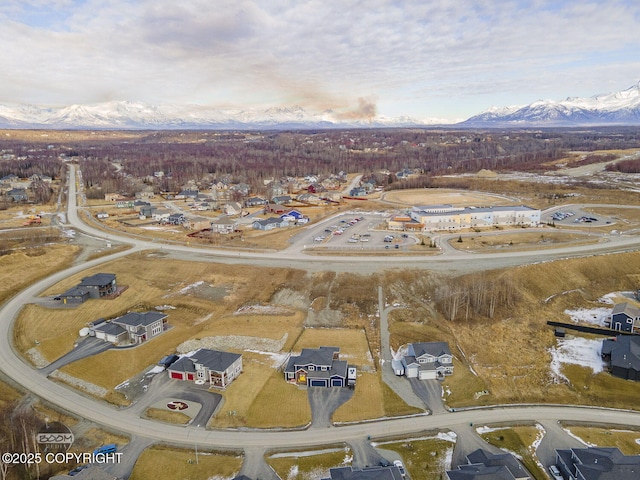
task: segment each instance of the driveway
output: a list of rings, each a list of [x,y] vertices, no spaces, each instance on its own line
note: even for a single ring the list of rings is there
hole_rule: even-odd
[[[113,344],[93,337],[85,337],[77,343],[76,347],[68,353],[59,358],[45,367],[44,367],[39,370],[43,375],[48,376],[54,371],[66,365],[81,359],[89,357],[105,351],[113,347]]]
[[[442,398],[442,387],[440,381],[436,380],[419,380],[415,377],[410,379],[406,379],[410,384],[413,391],[425,404],[433,415],[446,413],[448,412],[443,403]]]
[[[312,428],[326,428],[332,426],[331,418],[335,410],[353,396],[354,390],[349,388],[341,387],[308,387],[308,397],[312,413]]]

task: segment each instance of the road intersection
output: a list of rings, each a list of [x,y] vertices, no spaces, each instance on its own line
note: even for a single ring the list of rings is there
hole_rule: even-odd
[[[464,425],[515,422],[538,422],[551,425],[561,421],[590,423],[596,418],[601,423],[640,427],[640,412],[616,410],[597,407],[585,407],[558,405],[519,405],[460,410],[433,415],[420,415],[407,418],[398,418],[320,429],[287,431],[241,430],[210,430],[164,424],[141,418],[132,410],[120,409],[49,380],[22,359],[12,344],[14,321],[22,307],[47,288],[69,276],[95,266],[144,250],[163,250],[217,262],[263,264],[303,268],[331,269],[335,266],[347,264],[351,266],[376,264],[379,269],[404,265],[408,268],[452,268],[458,263],[480,262],[488,268],[498,268],[500,261],[495,255],[473,255],[457,253],[448,256],[423,258],[355,257],[309,257],[300,252],[294,257],[280,253],[233,252],[203,249],[181,245],[160,245],[154,242],[109,234],[109,240],[132,244],[132,249],[90,261],[64,270],[35,283],[13,297],[0,308],[0,370],[26,390],[62,409],[94,422],[137,438],[182,445],[228,449],[298,448],[345,442],[358,442],[365,438],[407,435]],[[510,257],[515,264],[573,256],[636,249],[640,246],[640,238],[626,237],[606,245],[602,244],[543,252],[521,252]],[[103,232],[80,221],[77,211],[74,166],[70,167],[68,223],[75,228],[98,238],[106,238]]]

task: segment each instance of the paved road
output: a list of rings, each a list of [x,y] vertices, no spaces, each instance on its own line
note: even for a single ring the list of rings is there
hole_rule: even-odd
[[[146,248],[158,249],[157,243],[140,241],[130,250],[87,262],[81,266],[75,266],[32,285],[15,296],[0,309],[0,370],[27,390],[61,408],[97,423],[136,437],[143,437],[148,441],[170,441],[176,444],[226,448],[244,448],[249,455],[263,451],[265,447],[294,447],[301,448],[345,441],[358,446],[368,436],[411,435],[439,429],[448,429],[455,425],[483,422],[487,423],[536,421],[548,424],[561,420],[590,423],[596,417],[599,422],[640,427],[640,412],[565,406],[525,406],[462,410],[451,413],[386,420],[340,427],[299,431],[206,430],[201,428],[167,425],[139,418],[135,413],[113,407],[46,379],[22,360],[13,349],[11,333],[14,319],[25,303],[51,285],[73,274]],[[314,262],[325,270],[339,264],[346,265],[377,263],[371,257],[364,259],[321,259],[317,261],[309,258],[291,259],[277,257],[270,259],[261,254],[240,252],[232,257],[226,252],[205,251],[194,256],[207,255],[215,256],[216,261],[227,261],[231,258],[244,262],[283,262],[287,265],[307,267]],[[519,263],[527,263],[542,256],[547,259],[565,255],[582,255],[596,250],[582,249],[564,249],[554,253],[534,254],[518,253]],[[477,259],[486,267],[496,268],[502,258],[518,258],[506,255],[478,257],[461,255],[439,263],[450,267],[459,260],[469,263],[469,258]],[[91,234],[102,236],[102,232],[83,225],[79,222],[75,206],[75,180],[70,182],[69,195],[69,221]],[[612,248],[636,248],[639,239],[627,239]],[[379,268],[386,268],[390,263],[398,267],[398,260],[381,257]],[[193,253],[194,249],[184,246],[170,246],[171,250],[183,253]],[[431,260],[419,259],[406,260],[407,265],[413,267],[419,262],[431,265]],[[125,238],[120,241],[130,242]]]

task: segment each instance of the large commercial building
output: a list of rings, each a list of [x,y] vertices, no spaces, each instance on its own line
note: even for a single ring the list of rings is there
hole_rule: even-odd
[[[478,228],[496,226],[535,226],[540,225],[541,211],[525,206],[462,207],[455,207],[451,205],[433,205],[431,206],[414,206],[409,213],[413,225],[420,224],[423,231],[451,231],[469,228]]]

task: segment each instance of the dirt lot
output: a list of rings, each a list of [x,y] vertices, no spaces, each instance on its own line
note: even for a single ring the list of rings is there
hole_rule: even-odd
[[[508,205],[521,203],[517,199],[495,194],[470,191],[462,191],[444,188],[442,189],[429,189],[399,190],[387,192],[383,197],[386,202],[408,206],[417,205],[434,205],[449,204],[462,207],[467,206],[477,206]]]

